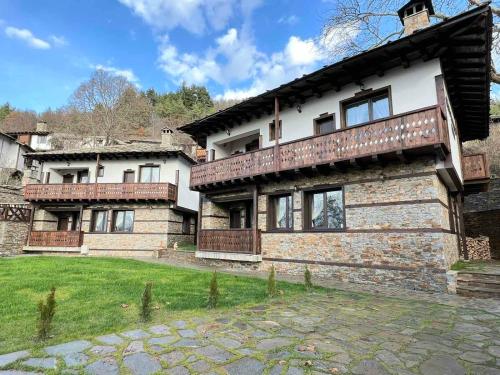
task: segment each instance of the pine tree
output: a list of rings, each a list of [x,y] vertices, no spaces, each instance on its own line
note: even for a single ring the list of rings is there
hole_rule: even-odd
[[[49,338],[52,322],[55,312],[56,303],[55,298],[55,287],[52,287],[50,292],[46,300],[46,304],[42,299],[38,305],[38,310],[40,314],[38,324],[38,334],[37,336],[39,340],[45,340]]]
[[[275,275],[275,268],[273,264],[268,278],[268,284],[267,288],[268,294],[270,297],[275,297],[277,294],[276,282]]]
[[[210,309],[214,309],[217,307],[218,301],[220,294],[218,288],[217,278],[217,274],[215,270],[214,272],[210,283],[209,295],[208,300],[208,308]]]
[[[304,278],[305,286],[307,290],[311,290],[313,288],[312,279],[312,275],[308,267],[306,266],[304,274]]]
[[[151,303],[152,301],[152,282],[147,282],[142,296],[140,316],[142,321],[146,322],[150,320],[151,319],[152,309]]]

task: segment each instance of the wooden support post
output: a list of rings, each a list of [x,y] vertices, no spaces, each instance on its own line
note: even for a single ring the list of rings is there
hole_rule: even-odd
[[[275,113],[275,117],[274,121],[275,125],[275,140],[274,155],[274,159],[275,171],[278,172],[280,167],[279,146],[279,141],[281,129],[280,128],[280,114],[279,99],[276,95],[275,99],[275,103],[274,107]]]
[[[460,194],[457,197],[458,205],[459,223],[459,227],[462,243],[462,248],[465,261],[469,259],[469,257],[466,239],[465,226],[463,212],[463,196],[464,195]]]
[[[96,159],[95,177],[94,190],[94,198],[97,199],[97,188],[98,178],[100,166],[100,155],[98,152]]]
[[[256,185],[255,184],[253,191],[253,202],[252,221],[253,243],[253,254],[257,254],[258,250],[258,243],[257,239],[258,231],[258,190]]]
[[[30,239],[31,237],[31,233],[33,228],[33,224],[35,212],[35,206],[33,206],[31,210],[29,225],[28,234],[26,244],[27,245],[29,246]]]
[[[199,206],[197,222],[197,227],[196,240],[197,250],[201,250],[199,249],[200,239],[200,233],[202,229],[202,215],[203,203],[204,195],[200,193],[199,196]]]
[[[174,207],[177,207],[178,203],[178,199],[179,183],[179,171],[178,168],[175,172],[175,198]]]

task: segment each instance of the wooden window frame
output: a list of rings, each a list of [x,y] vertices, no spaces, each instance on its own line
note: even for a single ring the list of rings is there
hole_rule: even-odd
[[[77,174],[77,183],[82,183],[81,180],[82,176],[82,172],[86,172],[87,173],[87,177],[86,175],[88,182],[86,183],[90,183],[90,173],[88,169],[86,170],[78,171]]]
[[[104,166],[100,165],[98,167],[98,177],[103,177],[104,175]]]
[[[89,230],[89,233],[107,233],[108,231],[109,215],[109,211],[105,209],[93,209],[91,212],[91,218]],[[97,212],[105,212],[105,227],[104,231],[96,231],[95,228],[95,218],[94,214]]]
[[[294,213],[293,192],[291,191],[289,192],[279,192],[273,193],[268,195],[267,210],[267,227],[269,232],[293,232],[294,228]],[[290,210],[291,214],[291,222],[289,222],[289,217],[287,214],[287,224],[288,224],[286,228],[276,228],[276,200],[283,197],[290,197],[290,205],[287,200],[287,204],[286,211]]]
[[[275,141],[276,139],[276,134],[275,119],[268,124],[269,128],[269,141]],[[282,128],[282,120],[279,120],[279,139],[282,139],[282,133],[283,135]]]
[[[393,116],[392,94],[392,90],[390,85],[374,90],[370,89],[366,90],[356,93],[353,97],[340,101],[341,125],[341,129],[348,129],[357,127],[369,124],[376,121],[381,121],[392,116]],[[348,107],[364,101],[368,101],[369,121],[350,126],[347,126],[346,116]],[[389,107],[389,115],[385,117],[373,120],[373,109],[372,100],[379,97],[383,95],[385,92],[387,95]]]
[[[142,174],[143,168],[158,168],[158,183],[160,182],[161,178],[161,172],[160,165],[158,164],[152,164],[146,163],[148,164],[140,165],[139,168],[139,176],[138,183],[155,183],[153,182],[141,182],[142,178]]]
[[[111,225],[110,232],[113,233],[132,233],[134,232],[135,220],[135,210],[131,209],[117,209],[112,211]],[[129,211],[133,213],[133,216],[132,227],[130,231],[120,231],[114,230],[116,222],[115,223],[116,217],[118,212],[126,212]]]
[[[303,232],[346,232],[345,190],[343,185],[326,185],[324,186],[308,188],[303,190],[303,210],[302,214],[303,222]],[[324,202],[326,202],[326,193],[332,191],[339,191],[339,189],[342,193],[342,211],[343,213],[342,228],[336,228],[320,227],[312,228],[312,195],[320,193],[324,193]],[[324,210],[325,219],[325,223],[328,223],[327,216],[327,210]]]
[[[133,173],[134,175],[134,181],[131,183],[136,183],[136,181],[135,177],[136,171],[131,169],[128,169],[123,171],[123,176],[122,181],[123,183],[127,183],[125,177],[126,174],[129,173]]]
[[[314,135],[315,136],[330,134],[336,131],[336,118],[335,113],[327,113],[329,112],[321,114],[319,116],[313,119]],[[319,127],[318,121],[321,121],[327,118],[332,117],[333,126],[333,130],[330,132],[321,134],[319,131],[320,125]]]

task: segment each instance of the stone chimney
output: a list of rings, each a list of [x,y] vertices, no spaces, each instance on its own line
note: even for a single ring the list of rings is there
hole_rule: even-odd
[[[38,121],[36,125],[36,131],[44,132],[48,131],[48,127],[47,122],[43,121]]]
[[[161,146],[167,148],[173,149],[174,147],[174,143],[173,130],[170,130],[172,129],[166,127],[161,130]]]
[[[430,25],[430,16],[434,14],[434,10],[432,0],[412,0],[398,10],[398,14],[401,21],[404,27],[404,31],[405,35],[410,35],[417,31],[425,28]]]

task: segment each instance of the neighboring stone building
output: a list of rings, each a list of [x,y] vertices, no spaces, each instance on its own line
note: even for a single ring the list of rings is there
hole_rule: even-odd
[[[492,21],[491,10],[485,5],[429,27],[430,1],[411,1],[401,12],[408,36],[341,61],[180,128],[199,141],[208,150],[208,162],[193,166],[191,170],[191,189],[201,192],[197,257],[228,267],[268,270],[273,265],[282,273],[302,274],[306,265],[317,275],[343,280],[439,291],[446,291],[446,271],[466,252],[462,208],[464,181],[485,172],[480,160],[462,160],[461,142],[487,137],[489,129],[489,73]],[[474,166],[472,171],[463,166]]]
[[[30,147],[19,142],[13,137],[0,132],[0,185],[21,185],[21,182],[25,164],[24,155],[28,152],[33,151]]]
[[[30,206],[24,202],[23,195],[23,191],[22,186],[0,185],[0,256],[16,255],[21,253],[24,245],[25,245],[28,232],[28,223],[30,215]]]
[[[189,190],[189,180],[190,166],[195,162],[183,152],[169,147],[169,135],[165,133],[162,145],[146,144],[133,144],[87,149],[42,152],[29,154],[27,158],[37,160],[41,165],[40,183],[26,185],[24,198],[34,206],[28,243],[24,250],[30,252],[66,252],[87,253],[93,255],[142,256],[152,255],[157,251],[177,243],[193,243],[195,239],[198,193]]]

